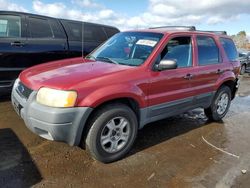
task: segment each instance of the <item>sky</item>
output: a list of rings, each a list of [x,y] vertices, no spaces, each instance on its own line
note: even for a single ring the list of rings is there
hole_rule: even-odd
[[[7,0],[0,0],[0,10],[21,11],[50,16],[59,18],[63,18],[111,25],[117,27],[121,30],[145,28],[157,26],[176,25],[193,25],[200,30],[226,30],[231,35],[243,30],[250,36],[250,0],[122,0],[56,0]]]

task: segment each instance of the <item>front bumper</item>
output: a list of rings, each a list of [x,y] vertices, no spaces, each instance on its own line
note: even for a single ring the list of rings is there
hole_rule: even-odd
[[[40,136],[46,139],[51,140],[66,142],[70,145],[79,145],[81,138],[84,126],[86,121],[93,109],[88,107],[59,108],[48,107],[37,103],[36,100],[36,96],[37,92],[33,91],[28,98],[23,97],[18,91],[14,85],[12,90],[11,101],[12,99],[12,104],[16,111],[21,117],[24,121],[26,125],[31,131]]]

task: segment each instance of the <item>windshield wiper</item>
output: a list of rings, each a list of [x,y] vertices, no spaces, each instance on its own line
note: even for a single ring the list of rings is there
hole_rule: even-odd
[[[119,63],[120,65],[133,66],[137,66],[139,65],[129,64],[123,63]]]
[[[106,57],[96,57],[96,60],[99,60],[111,63],[115,64],[119,64],[119,63],[115,61],[110,58]]]

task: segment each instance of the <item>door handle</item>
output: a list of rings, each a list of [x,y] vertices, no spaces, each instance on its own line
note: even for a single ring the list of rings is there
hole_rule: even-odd
[[[18,41],[14,41],[16,42],[11,42],[11,46],[12,46],[22,47],[26,44]]]
[[[219,68],[216,72],[216,74],[222,74],[224,71],[220,69]]]
[[[193,75],[189,73],[185,76],[184,75],[184,79],[185,79],[189,80],[193,78]]]

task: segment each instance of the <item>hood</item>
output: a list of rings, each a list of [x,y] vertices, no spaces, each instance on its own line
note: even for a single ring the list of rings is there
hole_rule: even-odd
[[[91,80],[97,78],[101,78],[112,74],[116,74],[132,68],[131,66],[120,65],[109,63],[97,61],[88,60],[80,58],[73,58],[75,59],[70,59],[58,61],[50,63],[43,64],[27,69],[20,74],[20,79],[25,85],[33,90],[37,90],[42,87],[48,87],[56,89],[63,89],[65,90],[74,89],[74,87],[80,83]]]

